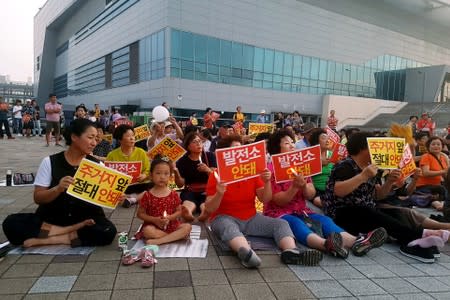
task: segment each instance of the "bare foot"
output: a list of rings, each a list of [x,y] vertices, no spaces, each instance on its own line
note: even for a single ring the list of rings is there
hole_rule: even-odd
[[[40,239],[36,238],[32,238],[25,240],[23,244],[23,247],[27,248],[39,245],[42,245],[40,241]]]
[[[195,218],[193,217],[192,213],[189,209],[182,205],[181,208],[181,215],[183,219],[187,222],[193,222]]]

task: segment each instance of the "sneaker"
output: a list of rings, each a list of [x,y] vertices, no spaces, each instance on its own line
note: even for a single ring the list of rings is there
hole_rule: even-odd
[[[435,259],[432,250],[429,248],[423,248],[417,245],[413,246],[401,246],[400,249],[400,253],[406,256],[417,260],[426,263],[434,263]]]
[[[439,258],[441,257],[440,252],[437,246],[433,246],[431,247],[430,248],[430,249],[434,257],[435,258]]]
[[[141,258],[141,265],[143,268],[147,268],[152,266],[157,263],[157,261],[155,257],[155,253],[159,250],[158,246],[154,245],[147,245],[142,248],[140,256]]]
[[[237,255],[240,260],[241,263],[244,267],[249,269],[253,268],[257,268],[261,265],[261,260],[258,256],[252,249],[249,249],[242,247],[239,250]]]
[[[382,226],[366,234],[360,234],[357,238],[351,249],[353,254],[356,256],[362,256],[368,253],[371,249],[379,247],[384,244],[388,236],[386,231]]]
[[[122,207],[127,208],[128,208],[137,203],[137,199],[134,197],[128,197],[123,201],[122,206]]]
[[[343,243],[342,236],[338,233],[332,232],[327,238],[325,242],[325,246],[326,252],[330,254],[335,257],[346,258],[347,258],[349,253],[348,250],[343,247]]]
[[[300,250],[297,248],[289,249],[282,251],[281,255],[281,259],[283,263],[288,264],[301,265],[310,266],[314,266],[318,264],[322,260],[323,256],[323,252],[313,249]]]

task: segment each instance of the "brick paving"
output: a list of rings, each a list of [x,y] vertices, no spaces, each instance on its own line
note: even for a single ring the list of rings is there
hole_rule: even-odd
[[[0,263],[0,299],[121,299],[125,297],[132,299],[327,299],[450,299],[450,247],[446,247],[437,262],[431,265],[423,264],[403,256],[398,251],[398,246],[389,244],[372,251],[365,257],[361,258],[350,255],[347,261],[326,256],[317,267],[287,266],[281,263],[277,253],[259,251],[263,264],[259,270],[245,270],[230,252],[222,251],[214,242],[203,227],[201,237],[210,239],[207,257],[203,259],[197,258],[161,258],[156,266],[150,269],[143,269],[137,264],[125,267],[120,264],[121,253],[117,249],[117,241],[108,247],[98,247],[88,256],[7,255]],[[45,156],[62,150],[56,147],[44,147],[44,140],[36,137],[28,138],[19,137],[15,140],[0,140],[0,181],[5,179],[6,170],[10,168],[15,172],[36,172],[41,159]],[[10,213],[35,211],[36,206],[32,200],[33,187],[2,187],[0,189],[0,222]],[[107,213],[120,231],[134,232],[141,223],[135,216],[136,208],[126,209],[120,207]],[[0,242],[5,240],[4,234],[0,231]]]

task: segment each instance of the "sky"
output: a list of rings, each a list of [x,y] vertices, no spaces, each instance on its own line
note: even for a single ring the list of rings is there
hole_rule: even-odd
[[[9,75],[11,81],[17,81],[26,82],[28,77],[33,78],[33,22],[35,14],[38,12],[39,8],[43,6],[46,0],[0,0],[0,38],[1,42],[0,47],[0,75]]]

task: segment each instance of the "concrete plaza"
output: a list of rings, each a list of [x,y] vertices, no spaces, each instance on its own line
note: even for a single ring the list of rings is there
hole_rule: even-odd
[[[120,299],[126,297],[132,299],[328,299],[450,299],[450,248],[446,247],[435,264],[423,264],[403,256],[398,251],[398,246],[389,244],[372,251],[365,257],[360,258],[350,255],[347,260],[338,259],[325,255],[319,267],[287,266],[281,263],[278,254],[270,252],[259,252],[263,262],[258,270],[245,270],[232,253],[223,251],[215,244],[203,226],[201,237],[210,239],[207,258],[171,258],[159,259],[159,263],[153,268],[143,270],[138,264],[123,267],[120,262],[121,254],[117,249],[117,241],[106,247],[98,247],[88,256],[8,255],[0,264],[0,299]],[[0,140],[0,181],[4,179],[7,168],[17,172],[36,172],[42,157],[63,150],[56,146],[45,147],[43,138],[34,137],[30,138],[19,137],[14,140]],[[20,212],[33,212],[36,207],[32,200],[33,187],[0,187],[0,222],[9,214]],[[135,217],[135,207],[128,209],[120,207],[107,213],[120,231],[134,232],[142,222]],[[0,243],[6,239],[0,231]]]

